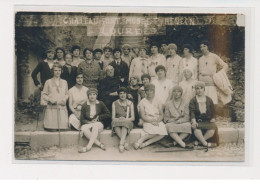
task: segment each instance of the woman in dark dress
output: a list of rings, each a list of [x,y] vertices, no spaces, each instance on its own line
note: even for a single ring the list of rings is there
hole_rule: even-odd
[[[198,81],[195,85],[196,97],[192,98],[189,105],[190,113],[192,128],[194,130],[194,134],[197,139],[201,142],[203,146],[212,147],[218,146],[219,144],[218,128],[215,122],[215,108],[212,99],[205,95],[205,83],[201,81]],[[196,146],[198,142],[195,142]]]

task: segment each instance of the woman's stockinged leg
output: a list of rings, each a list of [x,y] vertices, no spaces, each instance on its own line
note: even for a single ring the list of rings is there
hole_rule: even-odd
[[[183,140],[188,136],[190,135],[187,133],[181,133],[180,132],[179,137]]]
[[[207,141],[205,140],[201,130],[199,129],[195,129],[194,132],[195,135],[198,140],[205,146],[207,146]]]
[[[148,140],[144,143],[143,142],[143,147],[147,146],[162,139],[165,135],[157,135]]]
[[[214,136],[215,130],[207,130],[205,134],[204,135],[204,139],[207,140]]]
[[[94,125],[92,128],[92,130],[89,140],[87,147],[88,149],[92,148],[93,145],[96,140],[97,142],[98,132],[98,126]]]
[[[92,133],[90,130],[91,129],[82,129],[84,136],[89,140],[90,140]],[[94,142],[97,146],[100,146],[100,141],[96,139]]]
[[[138,140],[138,143],[143,143],[143,142],[152,138],[156,136],[156,134],[146,134]]]
[[[125,142],[127,134],[127,128],[123,127],[122,126],[121,133],[121,137],[120,144],[125,144]]]
[[[120,139],[121,139],[121,135],[122,131],[121,133],[121,127],[116,127],[114,128],[115,132],[119,138]]]
[[[170,132],[170,135],[180,146],[184,148],[185,146],[185,144],[180,136],[176,133],[172,132],[171,134]]]

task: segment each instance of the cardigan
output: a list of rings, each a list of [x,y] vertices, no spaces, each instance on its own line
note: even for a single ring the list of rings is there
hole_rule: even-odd
[[[71,69],[69,74],[69,67],[67,66],[66,65],[69,65],[67,64],[62,67],[62,69],[61,78],[67,81],[68,85],[68,89],[72,88],[76,83],[77,69],[77,67],[73,66],[70,65]]]
[[[44,85],[47,80],[52,78],[53,76],[52,70],[50,68],[47,62],[41,61],[43,62],[38,63],[38,64],[33,71],[31,75],[32,78],[34,82],[35,86],[39,85],[40,83],[37,77],[37,75],[40,71],[40,78],[42,86],[44,86]]]
[[[197,101],[196,96],[192,98],[189,105],[190,114],[190,118],[192,119],[201,120],[204,122],[205,121],[209,121],[217,116],[216,115],[214,104],[211,98],[207,96],[206,97],[206,113],[201,114],[199,109],[199,105]]]
[[[96,101],[96,115],[92,118],[90,118],[90,105],[88,101],[86,101],[83,105],[81,110],[81,114],[80,119],[81,125],[87,124],[94,119],[98,117],[100,122],[103,122],[108,119],[111,118],[111,115],[109,111],[105,105],[102,101]]]

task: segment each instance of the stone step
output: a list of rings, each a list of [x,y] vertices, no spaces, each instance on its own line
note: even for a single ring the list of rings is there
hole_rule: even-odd
[[[36,131],[32,132],[15,132],[15,142],[29,142],[31,148],[50,147],[55,145],[59,145],[59,132]],[[244,128],[237,128],[239,129],[231,128],[219,128],[220,143],[231,143],[240,142],[244,140]],[[79,132],[75,131],[60,132],[60,142],[61,146],[78,145],[78,144],[82,145],[86,145],[88,141],[85,137],[83,138],[79,137]],[[108,147],[117,147],[119,143],[119,139],[115,134],[112,136],[112,130],[105,130],[100,133],[99,137],[100,141]],[[127,138],[127,142],[132,145],[136,141],[140,138],[143,133],[143,129],[133,129],[130,133],[129,137]]]

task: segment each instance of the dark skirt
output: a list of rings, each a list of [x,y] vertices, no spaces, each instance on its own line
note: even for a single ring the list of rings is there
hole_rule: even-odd
[[[213,136],[214,137],[212,137],[206,141],[213,143],[216,143],[218,147],[219,145],[219,139],[218,128],[216,124],[217,123],[211,122],[198,122],[198,126],[197,129],[201,129],[204,136],[204,133],[208,130],[215,130],[215,132]],[[194,135],[195,139],[197,138]]]
[[[127,134],[128,132],[128,135],[133,128],[133,124],[134,126],[133,122],[129,121],[123,121],[125,120],[121,121],[112,121],[111,126],[112,124],[112,128],[113,134],[115,132],[114,129],[116,127],[123,127],[127,128]]]

